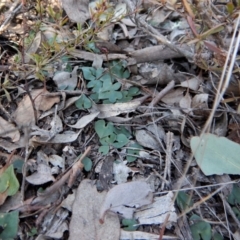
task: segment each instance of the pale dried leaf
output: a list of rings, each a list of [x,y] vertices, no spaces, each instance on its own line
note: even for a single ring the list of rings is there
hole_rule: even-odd
[[[16,142],[19,141],[20,137],[20,134],[18,130],[14,125],[15,124],[10,123],[4,119],[0,116],[0,136],[4,138],[10,138],[12,142]]]
[[[180,88],[176,89],[174,89],[169,92],[165,95],[164,96],[161,100],[163,102],[169,105],[172,105],[180,102],[181,98],[182,100],[184,90]]]
[[[99,208],[102,204],[106,195],[106,192],[99,193],[96,189],[93,181],[89,180],[83,180],[79,186],[76,195],[72,210],[72,216],[69,229],[70,237],[69,235],[69,240],[74,240],[79,239],[79,235],[82,240],[97,240],[95,239],[104,240],[118,240],[120,235],[120,225],[118,217],[112,214],[107,214],[105,220],[105,224],[100,224],[98,219],[99,213]]]
[[[90,18],[89,9],[88,11],[89,0],[61,0],[62,4],[62,5],[68,16],[71,21],[83,24],[86,20]]]
[[[64,209],[65,208],[70,212],[72,212],[73,203],[74,203],[76,196],[76,189],[71,190],[74,192],[72,194],[68,194],[67,198],[62,201],[61,205]]]
[[[26,176],[26,180],[30,183],[34,185],[40,185],[51,181],[55,181],[55,178],[52,176],[51,169],[49,166],[40,163],[37,168],[37,172],[36,172],[31,175],[27,177]]]
[[[199,77],[194,77],[190,79],[185,81],[181,82],[181,86],[187,88],[191,89],[192,90],[196,90],[194,91],[198,90],[199,87],[201,83],[201,81]]]
[[[127,13],[127,8],[126,3],[120,3],[118,4],[117,4],[114,10],[114,20],[111,22],[116,22],[120,19],[124,17]]]
[[[33,106],[31,101],[28,95],[25,95],[18,105],[17,109],[16,110],[13,114],[13,116],[18,125],[23,126],[21,125],[26,125],[33,124],[35,121]],[[54,104],[59,102],[60,100],[59,96],[51,97],[44,96],[44,94],[50,93],[49,92],[43,89],[39,89],[37,90],[32,90],[31,94],[35,107],[37,111],[37,118],[39,115],[39,110],[45,111],[51,108]]]
[[[138,231],[126,231],[122,229],[121,228],[121,233],[120,240],[128,240],[132,239],[136,240],[140,239],[149,240],[159,240],[159,234],[155,234],[146,232]],[[165,239],[169,240],[173,239],[174,240],[179,240],[179,237],[170,235],[170,236],[163,235],[163,240]]]
[[[132,218],[133,213],[135,208],[139,208],[140,207],[151,203],[153,198],[153,194],[151,190],[149,185],[144,181],[135,181],[133,182],[125,183],[118,185],[114,187],[108,192],[100,210],[100,220],[104,222],[104,217],[107,211],[111,211],[113,212],[122,214],[124,218]]]
[[[179,104],[182,109],[182,111],[186,112],[184,113],[189,113],[191,110],[191,104],[192,100],[190,94],[187,92],[184,97],[180,100]]]
[[[72,72],[68,72],[64,71],[60,72],[57,72],[53,78],[54,82],[55,82],[58,88],[58,89],[63,90],[67,89],[68,90],[74,90],[76,87],[78,79],[77,74],[77,72],[78,66],[75,66]]]
[[[152,137],[152,134],[145,130],[136,130],[135,134],[137,142],[141,145],[148,148],[156,150],[158,150],[162,149],[159,143],[153,135]]]
[[[77,123],[73,125],[67,125],[73,128],[80,129],[84,127],[95,119],[99,114],[99,112],[95,112],[93,113],[92,113],[88,115],[86,115],[79,119]]]
[[[178,221],[177,220],[177,216],[176,211],[173,200],[174,194],[170,191],[167,195],[160,197],[156,197],[154,198],[154,202],[150,205],[147,206],[147,208],[143,207],[138,211],[134,214],[134,218],[138,220],[140,224],[160,224],[164,222],[168,214],[170,214],[168,220],[168,226],[170,227],[169,223]]]
[[[98,116],[98,118],[106,118],[116,116],[123,113],[127,113],[135,111],[137,107],[141,105],[141,102],[139,101],[129,101],[131,102],[124,103],[106,104],[100,104],[96,105],[96,109],[101,113]]]
[[[76,140],[81,131],[80,131],[76,133],[72,131],[65,131],[64,133],[60,134],[55,134],[57,135],[53,137],[55,138],[50,139],[42,137],[35,137],[35,136],[30,140],[34,147],[35,144],[53,143],[67,143],[72,142]]]
[[[48,157],[49,161],[53,166],[62,168],[62,169],[64,168],[64,164],[65,162],[63,158],[57,155],[51,155]]]

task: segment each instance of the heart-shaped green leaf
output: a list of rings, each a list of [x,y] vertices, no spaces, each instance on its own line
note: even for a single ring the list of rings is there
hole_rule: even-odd
[[[108,136],[112,134],[114,130],[114,128],[113,124],[109,122],[109,123],[106,124],[104,120],[99,120],[95,122],[95,130],[97,133],[100,139]]]
[[[0,235],[0,239],[14,239],[17,235],[18,226],[19,218],[19,212],[17,211],[13,211],[9,213],[0,213],[0,224],[1,230]]]
[[[129,141],[129,140],[125,135],[121,133],[122,134],[118,134],[116,140],[117,141],[112,144],[115,148],[120,148],[127,144]]]
[[[194,240],[211,240],[211,225],[208,223],[202,220],[199,216],[195,215],[193,215],[190,219],[190,220],[195,222],[194,224],[190,226],[190,227],[192,234]]]

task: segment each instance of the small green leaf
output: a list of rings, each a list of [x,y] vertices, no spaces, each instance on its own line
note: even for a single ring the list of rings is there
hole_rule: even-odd
[[[233,207],[232,210],[238,219],[240,220],[240,211],[237,207]]]
[[[127,231],[135,231],[138,227],[137,225],[138,223],[136,219],[122,219],[122,224],[124,227],[123,229]]]
[[[211,240],[211,225],[208,223],[204,221],[198,216],[194,214],[190,219],[190,220],[196,222],[190,226],[190,227],[192,234],[194,240]]]
[[[104,120],[99,120],[95,122],[95,130],[97,133],[100,139],[108,136],[112,134],[114,130],[114,128],[113,124],[109,122],[109,123],[106,124]]]
[[[0,193],[7,191],[7,196],[13,196],[18,191],[19,187],[19,183],[16,177],[14,172],[13,165],[10,165],[2,174],[0,177]]]
[[[216,233],[212,236],[212,240],[224,240],[223,236],[221,234],[217,233]]]
[[[177,194],[176,202],[179,208],[183,211],[185,211],[185,210],[193,205],[193,202],[189,195],[182,191],[179,191],[178,196]]]
[[[106,137],[100,139],[100,143],[103,145],[112,145],[115,141],[117,137],[117,135],[113,133],[112,134]]]
[[[14,170],[15,168],[17,173],[22,173],[23,166],[24,164],[24,160],[18,159],[14,161],[13,164]]]
[[[92,103],[84,94],[75,102],[75,106],[79,109],[87,109],[91,108],[92,104]]]
[[[32,237],[38,234],[37,230],[38,229],[34,227],[29,230],[31,231],[26,234],[30,237]]]
[[[95,80],[96,78],[96,72],[95,68],[91,67],[82,67],[81,69],[83,73],[84,78],[87,80]]]
[[[118,126],[114,128],[114,133],[118,134],[122,133],[123,134],[128,138],[132,137],[131,136],[130,132],[123,126]]]
[[[116,140],[117,141],[112,144],[115,148],[120,148],[127,144],[129,141],[129,140],[125,135],[121,133],[122,134],[118,134]]]
[[[0,226],[3,230],[0,233],[0,239],[14,239],[17,235],[18,228],[19,216],[19,212],[17,211],[13,211],[9,213],[0,213]]]
[[[134,155],[136,156],[127,156],[126,158],[129,163],[135,161],[137,158],[139,154],[139,152],[142,148],[143,150],[143,147],[137,143],[135,142],[134,142],[128,146],[130,147],[128,148],[136,148],[134,149],[127,149],[127,154]]]
[[[231,193],[228,197],[227,201],[232,205],[240,204],[240,189],[237,184],[233,184],[233,187]]]
[[[91,170],[92,166],[92,160],[90,158],[86,157],[82,160],[82,164],[84,165],[85,172],[86,170],[87,172]]]
[[[87,88],[92,88],[92,91],[95,92],[99,92],[102,86],[102,82],[98,80],[92,80],[87,84]]]
[[[104,155],[108,154],[110,147],[108,146],[103,146],[99,147],[99,152],[103,154]]]

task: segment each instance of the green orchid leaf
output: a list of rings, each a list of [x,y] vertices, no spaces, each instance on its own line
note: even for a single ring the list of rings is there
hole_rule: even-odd
[[[123,126],[118,126],[114,128],[114,133],[118,134],[122,133],[123,134],[128,138],[132,137],[131,136],[130,132]]]
[[[115,141],[117,139],[117,135],[113,133],[112,134],[106,137],[100,139],[100,143],[103,145],[112,145]]]
[[[15,175],[13,165],[11,165],[1,174],[0,179],[0,193],[7,191],[7,196],[13,196],[18,191],[19,187],[19,183]]]
[[[13,162],[13,166],[17,173],[22,173],[23,166],[24,164],[24,160],[18,159]]]
[[[84,94],[75,102],[75,106],[79,109],[87,109],[91,108],[92,104],[92,103]]]
[[[126,158],[129,163],[135,161],[139,155],[139,152],[142,148],[143,150],[143,147],[137,143],[135,142],[134,142],[130,144],[129,147],[130,148],[134,148],[132,149],[127,149],[127,154],[134,155],[136,156],[127,156]]]
[[[90,158],[86,157],[82,160],[82,163],[84,166],[85,171],[89,172],[91,170],[92,166],[92,160]]]
[[[82,67],[81,69],[83,73],[84,78],[87,80],[91,80],[91,81],[96,79],[96,69],[92,67]]]
[[[112,134],[114,130],[114,125],[110,122],[106,124],[107,123],[103,120],[99,120],[95,122],[95,130],[97,133],[100,139],[101,139],[108,136]]]
[[[240,188],[237,184],[233,184],[233,187],[231,193],[228,197],[227,201],[232,205],[240,204]]]
[[[92,80],[87,84],[87,88],[92,88],[92,91],[95,92],[99,92],[99,91],[102,87],[102,82],[98,80]]]
[[[0,227],[2,230],[0,233],[0,239],[13,239],[16,237],[17,237],[18,228],[19,218],[19,212],[17,211],[13,211],[9,213],[0,213]]]
[[[179,208],[183,211],[184,211],[193,205],[193,202],[189,195],[182,191],[179,191],[178,196],[177,194],[176,202]]]
[[[108,146],[103,146],[99,147],[99,152],[103,154],[104,155],[108,154],[110,147]]]
[[[116,140],[117,141],[112,144],[115,148],[120,148],[127,144],[129,141],[129,139],[123,134],[118,134]]]
[[[190,219],[190,220],[195,222],[194,224],[190,226],[190,227],[192,234],[194,240],[211,240],[211,225],[208,223],[204,221],[198,216],[194,214]]]
[[[138,227],[137,225],[138,223],[136,219],[122,219],[122,224],[124,227],[123,229],[127,231],[135,231]]]

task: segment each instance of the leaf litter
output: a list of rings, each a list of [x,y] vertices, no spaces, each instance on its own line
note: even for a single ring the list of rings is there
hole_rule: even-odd
[[[228,56],[231,39],[237,44],[236,32],[239,3],[235,1],[226,4],[217,1],[213,3],[181,1],[145,1],[137,5],[132,1],[117,3],[113,1],[74,1],[44,2],[24,3],[5,1],[4,9],[0,2],[0,11],[7,11],[0,20],[0,74],[1,82],[0,125],[0,148],[4,153],[1,158],[0,199],[3,211],[1,226],[7,226],[0,234],[0,238],[8,237],[15,238],[19,232],[25,239],[48,237],[58,239],[85,239],[201,239],[239,239],[238,181],[239,162],[236,156],[239,146],[239,98],[238,69],[236,65],[227,64],[231,79],[228,84],[220,82],[225,62],[230,58],[237,64],[234,53]],[[25,7],[35,10],[22,15]],[[13,234],[8,236],[9,228]],[[63,8],[67,15],[63,15]]]

